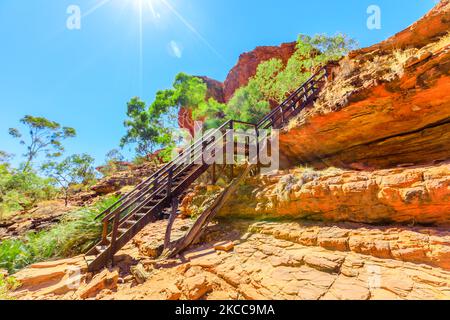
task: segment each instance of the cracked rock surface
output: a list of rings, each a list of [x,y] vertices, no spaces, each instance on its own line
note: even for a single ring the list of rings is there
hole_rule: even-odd
[[[153,234],[164,234],[165,222],[159,222],[149,226],[137,236],[140,240],[128,245],[117,255],[115,268],[103,271],[96,275],[86,274],[83,257],[32,266],[15,275],[24,285],[14,293],[17,299],[131,299],[135,300],[156,299],[184,300],[209,299],[277,299],[300,300],[335,299],[450,299],[449,243],[449,233],[443,230],[429,233],[425,230],[390,227],[386,229],[353,224],[334,225],[304,223],[300,221],[259,222],[239,220],[232,222],[223,221],[210,227],[202,242],[193,247],[176,260],[159,261],[145,254],[150,246],[143,240]],[[149,277],[142,283],[137,281],[129,269],[137,265],[144,269]],[[174,231],[180,236],[192,220],[177,220]],[[230,251],[217,250],[217,245],[232,241],[233,247]],[[78,281],[76,286],[67,286],[68,279]],[[153,246],[158,247],[161,243],[154,241]],[[73,271],[79,266],[79,274]]]

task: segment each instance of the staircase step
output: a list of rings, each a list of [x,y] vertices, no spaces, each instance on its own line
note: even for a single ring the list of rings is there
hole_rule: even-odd
[[[126,231],[127,233],[129,229],[121,228],[119,228],[118,231],[121,235],[126,233]]]
[[[96,249],[100,254],[107,250],[108,246],[104,245],[99,245],[95,247]]]
[[[128,220],[123,223],[130,226],[131,226],[137,223],[137,221],[135,220]]]
[[[85,256],[85,260],[88,265],[92,263],[96,258],[96,256]]]

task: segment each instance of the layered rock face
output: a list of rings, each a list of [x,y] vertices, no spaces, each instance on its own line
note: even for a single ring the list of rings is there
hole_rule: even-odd
[[[81,205],[86,205],[94,201],[98,200],[98,197],[116,193],[120,194],[122,189],[135,186],[142,182],[145,179],[150,176],[157,170],[157,165],[150,163],[145,163],[140,165],[128,164],[128,170],[119,171],[108,176],[102,179],[92,187],[89,192],[85,192],[77,194],[71,199],[71,202]]]
[[[222,216],[237,217],[289,217],[320,221],[347,221],[372,224],[388,224],[386,223],[450,226],[450,164],[445,164],[438,166],[413,168],[409,169],[389,169],[372,172],[344,171],[335,169],[320,171],[297,169],[268,176],[258,176],[247,180],[236,195],[221,212]]]
[[[40,203],[34,208],[28,211],[21,212],[12,218],[5,221],[0,221],[0,241],[9,238],[17,238],[29,232],[36,232],[44,230],[59,222],[64,215],[78,208],[74,206],[65,206],[64,200],[47,201]]]
[[[340,62],[340,67],[335,70],[331,79],[322,91],[314,106],[292,121],[289,126],[280,136],[281,152],[294,164],[307,162],[324,167],[333,166],[360,169],[387,168],[400,165],[421,164],[450,159],[450,99],[448,94],[450,87],[450,1],[442,1],[433,11],[411,27],[379,45],[355,52]]]

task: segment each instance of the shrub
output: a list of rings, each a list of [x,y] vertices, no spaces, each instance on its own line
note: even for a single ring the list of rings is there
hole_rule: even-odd
[[[5,269],[12,273],[30,264],[51,259],[70,257],[75,255],[84,253],[96,243],[101,238],[102,223],[94,218],[101,212],[118,200],[114,197],[109,197],[88,208],[84,208],[68,214],[59,224],[48,230],[26,235],[24,239],[6,240],[0,242],[0,269]]]
[[[17,281],[12,277],[8,277],[0,273],[0,300],[12,300],[11,296],[10,298],[9,292],[16,289],[19,285]]]
[[[52,199],[57,195],[58,191],[52,184],[52,180],[47,178],[43,178],[37,175],[34,171],[30,170],[25,171],[12,169],[6,164],[0,164],[0,219],[7,218],[9,214],[17,211],[31,208],[38,202]]]

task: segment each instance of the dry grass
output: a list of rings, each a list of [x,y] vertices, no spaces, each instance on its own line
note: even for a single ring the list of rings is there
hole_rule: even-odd
[[[437,52],[449,46],[450,46],[450,32],[448,32],[445,36],[441,37],[438,41],[430,44],[423,48],[425,50],[433,52]]]
[[[389,68],[390,68],[391,72],[390,75],[384,80],[390,81],[394,80],[396,78],[400,78],[404,75],[405,67],[406,62],[411,58],[416,56],[419,50],[415,49],[409,49],[404,51],[400,50],[395,50],[393,53]]]

